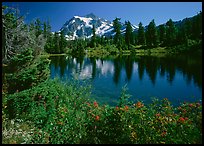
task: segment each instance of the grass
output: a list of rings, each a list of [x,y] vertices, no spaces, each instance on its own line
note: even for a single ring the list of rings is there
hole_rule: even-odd
[[[45,53],[47,54],[42,54],[41,57],[45,57],[56,56],[61,56],[68,55],[64,53],[62,54],[49,54]]]
[[[131,46],[135,49],[127,50],[120,50],[114,45],[108,45],[104,46],[98,45],[98,46],[94,48],[89,48],[91,47],[86,48],[85,51],[88,57],[101,57],[103,58],[112,55],[116,55],[120,54],[127,55],[134,54],[138,56],[152,56],[163,57],[167,55],[174,54],[175,52],[175,51],[171,49],[167,49],[166,47],[162,47],[148,48],[145,47],[145,48],[141,45]],[[67,55],[67,53],[59,54],[46,54],[48,53],[41,55],[42,56],[48,57],[53,56],[62,56]],[[70,50],[69,52],[71,52]]]

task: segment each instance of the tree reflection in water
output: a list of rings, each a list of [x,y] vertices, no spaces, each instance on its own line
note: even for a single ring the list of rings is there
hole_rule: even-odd
[[[163,57],[141,56],[141,57],[133,55],[127,55],[123,56],[119,54],[118,56],[114,56],[101,59],[100,58],[92,57],[88,58],[84,56],[64,56],[50,57],[51,61],[51,77],[53,78],[58,75],[62,78],[64,77],[71,78],[76,72],[80,79],[92,79],[92,81],[99,81],[96,83],[102,83],[106,80],[112,85],[108,86],[104,83],[104,91],[107,88],[113,88],[115,84],[115,86],[121,85],[125,83],[135,82],[141,81],[141,82],[148,78],[151,82],[152,86],[162,86],[161,79],[165,79],[165,82],[168,82],[169,86],[172,86],[175,80],[184,80],[185,84],[187,85],[193,82],[193,86],[198,87],[200,91],[202,88],[202,58],[195,57],[189,56],[173,56]],[[135,79],[137,75],[138,77],[137,81]]]

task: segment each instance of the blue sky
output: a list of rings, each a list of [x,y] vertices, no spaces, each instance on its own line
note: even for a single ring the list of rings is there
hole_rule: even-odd
[[[22,14],[27,14],[25,20],[28,24],[32,20],[39,18],[42,20],[49,20],[53,31],[59,31],[63,24],[74,16],[76,15],[83,16],[92,12],[99,17],[112,21],[117,17],[121,18],[121,22],[128,20],[133,24],[138,25],[140,21],[144,26],[148,25],[151,20],[154,19],[157,26],[158,25],[167,22],[170,18],[174,21],[181,20],[187,17],[195,16],[199,11],[202,11],[202,2],[4,2],[4,4],[11,6],[17,6]]]

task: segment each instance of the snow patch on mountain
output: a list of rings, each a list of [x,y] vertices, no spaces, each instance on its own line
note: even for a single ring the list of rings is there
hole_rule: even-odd
[[[74,16],[74,18],[76,18],[81,19],[79,20],[86,22],[84,23],[89,24],[90,21],[94,19],[90,18],[87,18],[78,16]]]
[[[111,36],[115,35],[115,32],[113,32],[113,23],[105,19],[97,17],[97,16],[92,13],[89,14],[84,16],[75,16],[71,19],[70,20],[65,22],[65,23],[60,30],[61,31],[66,35],[67,40],[73,40],[77,38],[90,38],[92,35],[92,29],[94,24],[96,32],[95,30],[96,35],[101,36]],[[121,23],[122,26],[121,30],[121,34],[124,34],[125,32],[125,28],[126,28],[125,24]],[[134,25],[132,25],[133,31],[137,30],[138,28],[138,26]]]

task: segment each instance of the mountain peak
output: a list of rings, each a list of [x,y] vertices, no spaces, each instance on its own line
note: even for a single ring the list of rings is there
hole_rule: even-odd
[[[88,14],[83,17],[89,18],[96,19],[99,18],[94,14],[92,12]]]
[[[68,40],[73,40],[77,38],[90,38],[92,35],[92,28],[94,24],[95,26],[95,34],[99,36],[104,36],[102,35],[109,37],[109,36],[113,36],[115,32],[114,33],[113,28],[114,30],[112,22],[99,17],[92,13],[89,13],[89,14],[82,16],[75,16],[64,24],[60,30],[61,31],[63,31],[66,36]],[[122,22],[122,26],[121,31],[123,34],[125,31],[125,26]],[[137,28],[136,26],[132,26],[135,31]]]

